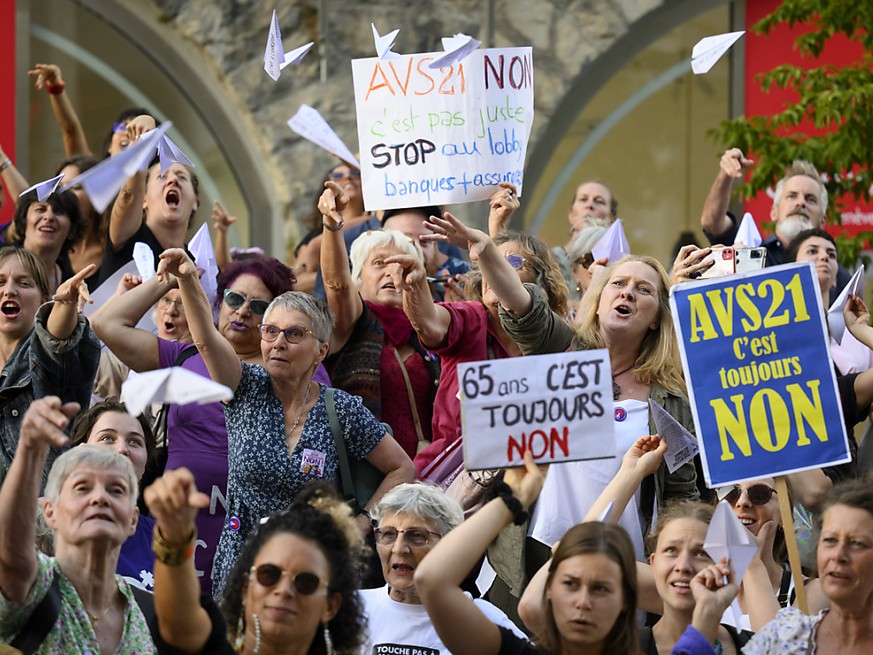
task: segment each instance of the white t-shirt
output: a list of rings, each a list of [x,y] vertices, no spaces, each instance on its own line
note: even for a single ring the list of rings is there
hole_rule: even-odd
[[[379,588],[359,590],[359,593],[363,604],[368,626],[366,638],[361,651],[361,655],[450,655],[437,634],[423,605],[402,603],[393,600],[389,595],[389,586]],[[482,599],[475,599],[473,601],[489,620],[499,626],[506,627],[521,638],[527,638],[504,613],[492,604]]]

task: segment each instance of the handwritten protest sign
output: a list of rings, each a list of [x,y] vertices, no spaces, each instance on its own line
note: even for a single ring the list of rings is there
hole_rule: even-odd
[[[679,285],[671,291],[671,301],[707,484],[711,487],[737,482],[775,476],[849,461],[850,456],[833,366],[829,356],[821,300],[811,264],[790,264],[756,272]]]
[[[435,70],[428,65],[446,53],[413,54],[387,60],[375,58],[352,60],[365,208],[371,210],[470,202],[489,198],[500,181],[513,182],[521,190],[526,149],[533,119],[533,75],[532,48],[478,49],[455,64]]]
[[[609,356],[606,350],[585,351],[469,363],[458,366],[465,467],[470,470],[490,469],[521,465],[524,454],[528,449],[539,463],[611,458],[615,456],[615,446],[612,404],[612,380]]]

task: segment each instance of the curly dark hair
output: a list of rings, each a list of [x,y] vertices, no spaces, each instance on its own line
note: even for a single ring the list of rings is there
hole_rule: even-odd
[[[342,599],[338,612],[328,624],[335,650],[340,655],[352,655],[360,651],[365,625],[363,606],[358,594],[360,561],[360,544],[353,543],[354,538],[361,542],[360,534],[348,508],[332,484],[317,480],[306,485],[289,508],[262,519],[260,526],[250,534],[243,550],[229,576],[220,605],[229,629],[234,629],[238,624],[243,606],[243,598],[249,572],[258,553],[272,537],[282,534],[291,534],[310,541],[317,545],[326,557],[330,568],[329,594],[339,593]],[[326,655],[324,640],[314,637],[307,655]]]
[[[78,199],[74,192],[70,190],[53,192],[45,201],[56,213],[61,213],[67,216],[70,222],[69,231],[61,250],[62,254],[68,252],[85,234],[88,227],[87,219],[82,215]],[[26,234],[28,209],[32,204],[40,202],[36,190],[32,190],[17,200],[13,221],[16,233],[23,243]]]
[[[220,308],[225,291],[237,277],[245,274],[252,275],[260,279],[271,293],[273,298],[264,300],[270,300],[288,291],[293,291],[296,283],[296,278],[291,268],[273,257],[257,257],[256,258],[234,261],[221,270],[217,278],[217,292],[215,302],[215,307]]]
[[[109,412],[128,413],[125,404],[115,397],[110,397],[100,402],[95,403],[92,407],[76,416],[71,429],[71,447],[79,446],[86,443],[96,423],[103,414]],[[142,428],[147,456],[147,460],[152,460],[156,447],[156,439],[148,419],[145,415],[141,414],[135,418]]]

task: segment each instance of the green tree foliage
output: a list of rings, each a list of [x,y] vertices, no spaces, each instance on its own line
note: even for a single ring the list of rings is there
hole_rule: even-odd
[[[792,89],[796,94],[796,101],[786,105],[780,113],[769,116],[738,117],[724,123],[710,134],[727,146],[737,146],[757,160],[748,182],[738,187],[741,197],[748,198],[772,185],[782,176],[788,163],[797,158],[812,161],[820,171],[829,172],[828,189],[831,198],[838,199],[848,193],[857,199],[870,199],[869,190],[873,181],[873,0],[784,0],[774,12],[751,27],[755,33],[766,35],[779,23],[809,25],[812,30],[797,37],[793,45],[805,56],[817,58],[830,37],[841,34],[862,46],[863,52],[859,58],[842,68],[826,65],[807,69],[784,64],[756,77],[763,89]],[[841,247],[847,261],[855,262],[862,241],[873,237],[873,233],[866,233],[855,239],[844,239]],[[840,208],[838,201],[828,211],[828,221],[840,224]],[[803,122],[823,132],[813,137],[796,129]]]

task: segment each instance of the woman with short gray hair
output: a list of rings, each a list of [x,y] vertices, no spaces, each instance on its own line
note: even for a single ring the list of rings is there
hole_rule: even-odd
[[[361,651],[362,655],[381,652],[380,647],[390,645],[413,652],[449,653],[438,636],[416,591],[413,576],[418,565],[439,540],[463,521],[463,512],[458,502],[445,494],[441,488],[425,483],[410,483],[397,486],[382,498],[371,513],[375,523],[376,545],[386,583],[384,587],[362,590],[360,593],[368,619],[368,639]],[[476,605],[494,622],[510,629],[520,637],[524,636],[503,612],[484,600],[475,600]]]

